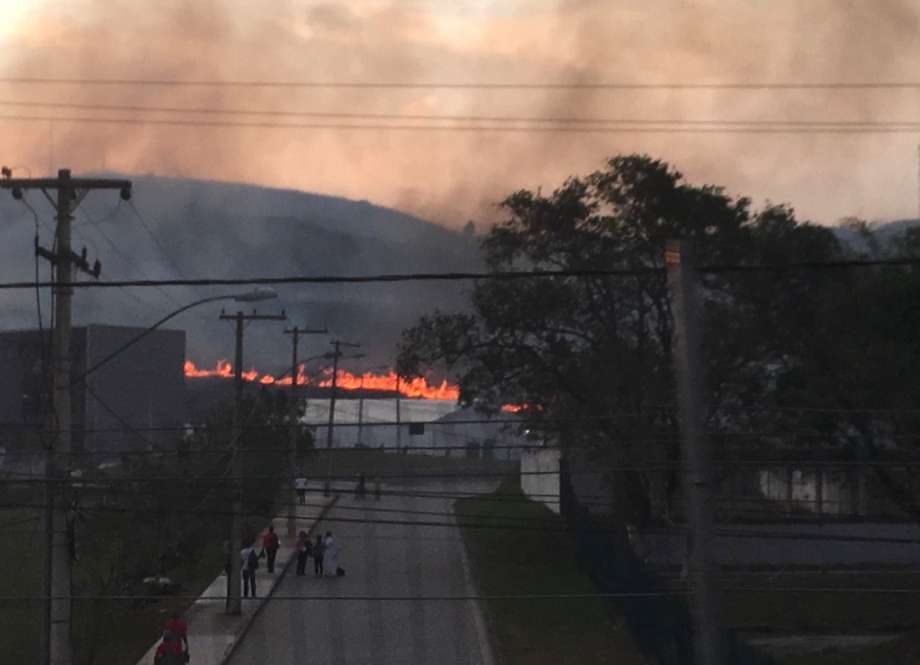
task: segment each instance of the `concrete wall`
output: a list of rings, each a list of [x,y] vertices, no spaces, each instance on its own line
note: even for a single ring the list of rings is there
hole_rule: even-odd
[[[560,464],[560,451],[556,449],[525,451],[520,455],[521,486],[524,494],[534,500],[542,503],[558,514],[560,510],[560,478],[559,474]]]
[[[858,472],[849,473],[840,469],[826,468],[810,468],[786,466],[777,468],[758,471],[758,488],[763,497],[782,503],[790,510],[804,510],[815,514],[832,515],[843,515],[864,514],[866,501],[865,478]]]
[[[714,548],[719,564],[727,566],[808,566],[915,565],[920,559],[920,526],[912,524],[870,523],[817,524],[767,524],[718,525]],[[684,535],[650,531],[641,531],[642,542],[650,565],[661,567],[679,567],[684,563],[685,543]],[[870,542],[874,538],[905,539],[918,541],[912,543],[890,542]]]

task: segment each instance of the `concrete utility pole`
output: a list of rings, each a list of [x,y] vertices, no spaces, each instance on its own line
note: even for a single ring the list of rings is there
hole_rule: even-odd
[[[397,454],[403,453],[402,447],[401,424],[401,392],[400,388],[401,378],[397,369],[396,374],[396,442]]]
[[[98,260],[90,267],[85,250],[80,254],[73,253],[71,243],[71,224],[75,209],[91,190],[119,190],[122,199],[129,200],[131,195],[131,181],[89,178],[73,178],[69,169],[60,169],[56,178],[13,179],[9,169],[3,168],[0,188],[11,189],[15,199],[22,199],[24,190],[39,189],[56,210],[56,251],[50,251],[35,244],[36,254],[50,261],[55,268],[55,324],[52,336],[52,411],[49,415],[49,429],[53,434],[46,449],[45,468],[45,509],[43,519],[45,538],[42,584],[44,601],[39,649],[40,664],[71,665],[73,658],[71,640],[71,612],[73,544],[69,485],[71,466],[71,361],[72,283],[74,267],[97,278],[102,268]]]
[[[297,414],[297,394],[299,375],[298,360],[299,340],[301,334],[328,334],[327,329],[318,329],[300,328],[295,326],[291,329],[286,329],[284,333],[292,335],[291,398],[292,421],[290,430],[289,459],[290,489],[287,516],[287,529],[289,537],[294,537],[296,529],[296,501],[295,480],[298,476],[296,460],[296,444],[300,428],[296,426]]]
[[[693,627],[693,645],[696,665],[721,665],[722,637],[719,615],[719,601],[713,563],[712,466],[711,451],[703,431],[703,399],[705,382],[702,374],[700,309],[698,299],[698,277],[690,241],[671,240],[666,243],[665,260],[674,321],[673,354],[676,374],[681,433],[683,475],[682,482],[689,533],[688,576]]]
[[[324,486],[324,496],[329,496],[330,492],[330,485],[333,433],[335,408],[337,388],[337,380],[338,362],[340,358],[359,358],[364,357],[363,354],[356,354],[349,356],[342,356],[341,347],[359,348],[361,344],[345,342],[337,339],[331,342],[334,347],[333,358],[333,375],[330,398],[326,449],[327,447],[327,471]]]
[[[242,434],[241,407],[243,388],[242,375],[244,327],[245,321],[272,320],[286,321],[286,315],[283,311],[278,315],[245,314],[240,311],[234,314],[229,315],[222,311],[219,319],[235,321],[235,350],[234,371],[235,393],[232,428],[232,444],[234,451],[231,474],[234,479],[229,545],[229,553],[230,569],[228,573],[228,586],[226,606],[226,613],[230,615],[241,615],[241,562],[242,536],[241,532],[242,494],[242,479],[243,467],[240,441]]]

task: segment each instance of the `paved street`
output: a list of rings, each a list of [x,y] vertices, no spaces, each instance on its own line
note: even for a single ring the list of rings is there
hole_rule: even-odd
[[[302,600],[278,600],[269,600],[230,661],[231,665],[385,665],[486,665],[480,647],[473,601]],[[450,513],[453,499],[438,497],[384,497],[379,503],[370,497],[362,503],[345,494],[319,528],[332,531],[341,548],[339,562],[347,571],[346,577],[317,579],[312,576],[296,577],[292,568],[275,592],[275,596],[325,596],[350,597],[468,595],[475,592],[472,581],[467,578],[462,561],[462,541],[458,528],[422,525],[416,522],[445,522],[453,518],[431,515],[375,512],[382,508]],[[407,492],[429,491],[456,492],[460,486],[452,482],[406,488]],[[465,490],[486,491],[487,485],[466,485]],[[374,520],[396,520],[406,524],[374,524]],[[361,519],[367,522],[336,522],[335,518]]]

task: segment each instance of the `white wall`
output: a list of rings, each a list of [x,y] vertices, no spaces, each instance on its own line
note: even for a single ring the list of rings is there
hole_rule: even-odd
[[[532,499],[544,504],[557,514],[560,512],[560,483],[559,468],[560,452],[557,448],[546,450],[526,451],[521,454],[520,460],[521,484],[523,492]]]

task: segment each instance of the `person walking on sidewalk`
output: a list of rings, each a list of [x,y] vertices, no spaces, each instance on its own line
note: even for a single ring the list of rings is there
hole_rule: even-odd
[[[168,631],[165,631],[160,644],[155,651],[154,660],[154,665],[182,665],[186,662],[180,641],[176,635]]]
[[[299,531],[298,538],[295,548],[297,555],[297,561],[296,576],[305,576],[305,568],[307,560],[312,552],[312,544],[306,531]]]
[[[178,611],[173,611],[164,628],[165,633],[170,633],[174,635],[178,638],[180,645],[185,656],[185,662],[188,662],[189,645],[188,640],[188,628],[187,624],[182,618]]]
[[[295,487],[298,499],[298,503],[301,505],[305,505],[305,498],[307,487],[307,479],[304,477],[299,477],[295,479]]]
[[[274,574],[274,566],[277,553],[280,546],[280,540],[274,530],[274,526],[270,524],[266,533],[262,537],[262,545],[263,551],[267,556],[267,569],[270,574]]]
[[[322,535],[317,534],[313,548],[312,555],[314,559],[314,571],[316,577],[322,577],[324,573],[325,546]]]
[[[241,550],[241,563],[243,582],[243,596],[256,598],[256,573],[259,565],[258,561],[261,556],[256,550],[255,543],[251,543]]]

